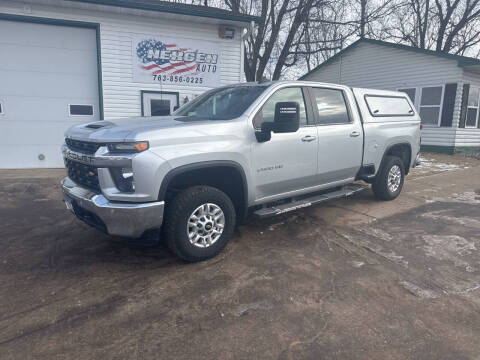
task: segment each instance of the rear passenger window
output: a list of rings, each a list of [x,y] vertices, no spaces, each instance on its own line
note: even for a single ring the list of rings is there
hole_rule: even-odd
[[[414,114],[414,112],[406,98],[402,96],[390,96],[370,95],[366,95],[365,98],[367,105],[372,116],[376,117],[397,116],[410,116]]]
[[[319,124],[336,124],[349,123],[350,121],[345,100],[343,95],[343,91],[334,89],[316,88],[312,88],[314,100],[319,117]]]

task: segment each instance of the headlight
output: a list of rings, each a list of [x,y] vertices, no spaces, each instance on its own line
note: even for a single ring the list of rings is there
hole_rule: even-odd
[[[133,192],[135,189],[133,174],[133,170],[130,168],[110,168],[110,172],[116,186],[120,191],[125,192]]]
[[[136,153],[144,151],[148,149],[150,144],[146,141],[141,141],[139,142],[132,142],[118,143],[114,143],[108,144],[108,146],[109,152],[116,153]]]

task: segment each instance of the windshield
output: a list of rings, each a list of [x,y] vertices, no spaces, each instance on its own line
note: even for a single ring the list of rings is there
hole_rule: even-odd
[[[227,87],[211,90],[203,94],[181,108],[172,115],[177,116],[184,116],[184,118],[178,118],[175,120],[184,121],[207,120],[228,120],[233,119],[241,115],[258,97],[269,85],[253,85],[251,86],[246,85],[242,86]]]

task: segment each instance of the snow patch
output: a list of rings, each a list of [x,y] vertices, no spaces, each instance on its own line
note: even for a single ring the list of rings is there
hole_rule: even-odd
[[[476,228],[480,228],[480,219],[469,217],[450,216],[444,213],[448,212],[448,208],[447,210],[443,210],[426,213],[421,215],[421,217],[427,218],[435,220],[443,221],[447,223],[452,223]]]
[[[399,281],[400,285],[406,289],[407,291],[416,296],[422,298],[430,299],[434,299],[439,297],[439,294],[431,290],[425,289],[422,288],[410,282],[406,281]]]
[[[461,194],[453,194],[452,198],[447,198],[435,197],[431,199],[427,199],[425,203],[431,203],[439,201],[440,202],[466,203],[467,204],[480,204],[480,195],[476,192],[472,191],[468,191]]]
[[[454,199],[458,201],[470,203],[468,204],[476,204],[480,203],[480,194],[476,193],[478,192],[470,191],[468,191],[454,197]]]
[[[466,239],[460,236],[454,235],[424,235],[422,237],[426,244],[423,247],[426,255],[444,261],[451,261],[458,267],[464,267],[466,272],[474,272],[476,269],[463,259],[467,255],[471,255],[476,249],[474,241]]]
[[[467,167],[462,167],[456,164],[450,164],[446,163],[438,162],[434,159],[428,159],[420,156],[419,161],[419,165],[417,165],[415,169],[426,169],[434,171],[451,171],[460,169],[464,169]]]

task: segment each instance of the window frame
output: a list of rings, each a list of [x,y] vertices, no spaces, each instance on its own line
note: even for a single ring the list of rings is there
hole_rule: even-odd
[[[444,100],[445,90],[445,84],[437,85],[439,84],[435,85],[428,85],[419,87],[420,89],[419,99],[418,106],[418,113],[421,119],[421,115],[420,115],[422,106],[423,107],[439,107],[439,113],[436,126],[435,124],[426,124],[422,122],[422,126],[427,127],[433,128],[440,127],[442,114]],[[439,105],[421,105],[421,98],[422,100],[423,90],[426,88],[433,88],[435,87],[441,87],[442,89],[441,96],[441,100]]]
[[[465,128],[474,129],[478,128],[479,119],[480,107],[480,86],[471,85],[470,88],[470,92],[472,88],[475,88],[479,90],[477,101],[477,106],[469,106],[468,103],[468,98],[467,101],[467,106],[465,122]],[[471,108],[477,109],[476,119],[475,124],[474,126],[467,125],[468,115],[468,109]]]
[[[141,113],[141,117],[146,117],[145,112],[145,103],[150,99],[145,99],[146,95],[158,95],[162,96],[163,95],[174,95],[176,98],[176,106],[180,107],[184,105],[185,104],[180,104],[180,92],[176,91],[167,91],[147,90],[140,90]]]
[[[413,105],[416,111],[417,110],[418,112],[418,107],[417,105],[419,101],[418,94],[419,96],[419,87],[411,86],[409,87],[401,87],[396,89],[397,92],[402,92],[406,94],[408,98],[409,99],[411,100]],[[411,90],[409,89],[414,89],[415,91],[415,96],[413,102],[408,95],[408,94],[401,90]]]
[[[415,116],[415,109],[411,107],[410,100],[408,94],[404,93],[404,96],[396,95],[392,95],[370,94],[365,94],[364,96],[364,100],[366,104],[370,114],[373,117],[379,118],[386,117],[410,117]],[[412,112],[407,114],[384,114],[386,115],[377,114],[373,113],[367,100],[368,97],[387,98],[396,98],[405,99]]]
[[[82,103],[69,103],[68,106],[68,113],[70,117],[94,117],[95,115],[95,108],[94,104],[88,103],[90,104]],[[73,114],[71,112],[71,106],[91,106],[92,108],[92,113],[91,115]]]
[[[315,126],[315,116],[312,112],[310,100],[308,91],[306,86],[302,85],[291,85],[273,89],[271,93],[270,93],[263,99],[259,102],[258,109],[254,113],[254,114],[251,118],[251,123],[255,131],[260,131],[261,128],[255,126],[255,119],[259,114],[262,110],[263,107],[270,99],[273,96],[279,91],[290,88],[298,88],[301,90],[305,106],[305,110],[307,123],[305,124],[300,124],[300,128]]]
[[[346,93],[345,93],[344,89],[330,87],[322,86],[309,86],[307,88],[309,96],[311,103],[311,109],[314,115],[315,123],[316,126],[344,125],[350,125],[354,122],[351,111],[350,103],[347,99]],[[332,90],[341,92],[346,107],[348,122],[332,123],[320,123],[320,116],[318,110],[318,106],[316,103],[316,99],[314,93],[314,89],[319,89]]]

